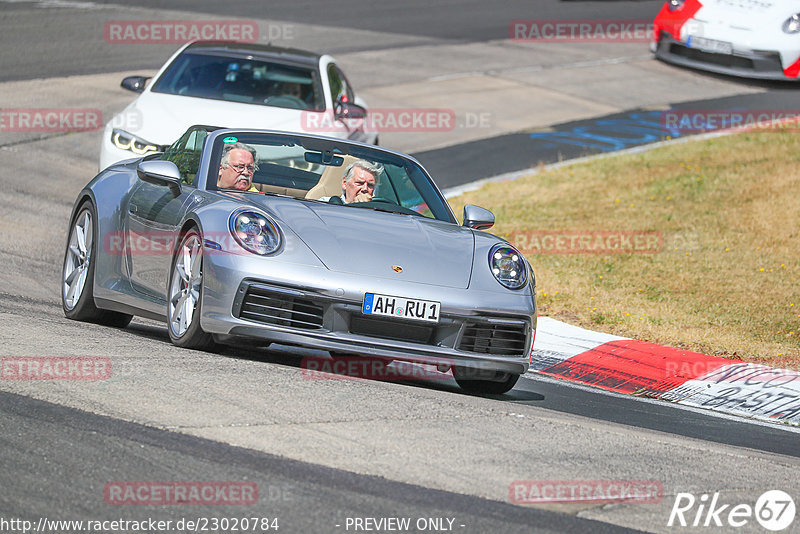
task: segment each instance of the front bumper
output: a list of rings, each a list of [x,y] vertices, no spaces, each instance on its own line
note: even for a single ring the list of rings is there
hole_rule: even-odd
[[[278,269],[268,277],[253,275],[264,270],[263,259],[238,255],[219,254],[205,256],[203,301],[201,324],[203,330],[221,337],[242,337],[344,353],[446,366],[521,374],[527,371],[536,327],[536,306],[531,292],[503,290],[499,284],[496,292],[441,287],[379,278],[371,279],[312,266],[291,265],[291,271]],[[442,302],[439,323],[428,323],[365,315],[360,312],[366,291]]]
[[[793,78],[785,75],[780,52],[771,50],[752,50],[735,47],[732,54],[715,53],[689,47],[684,43],[675,39],[668,34],[662,32],[655,50],[656,57],[662,60],[673,64],[729,75],[759,79],[800,81],[800,78]]]

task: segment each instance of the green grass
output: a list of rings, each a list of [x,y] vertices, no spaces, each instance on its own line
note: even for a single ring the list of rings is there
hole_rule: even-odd
[[[458,214],[466,202],[492,209],[498,221],[492,233],[526,244],[532,232],[570,233],[634,231],[657,233],[663,240],[663,250],[647,254],[585,253],[557,254],[523,250],[536,271],[540,313],[594,329],[691,350],[798,369],[800,355],[800,136],[778,131],[735,135],[670,145],[639,154],[613,156],[533,174],[515,181],[492,184],[450,200]]]

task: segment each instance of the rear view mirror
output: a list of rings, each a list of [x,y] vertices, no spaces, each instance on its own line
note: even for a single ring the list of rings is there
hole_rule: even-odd
[[[138,177],[143,181],[159,186],[165,186],[169,188],[174,197],[178,197],[181,193],[181,182],[180,173],[177,166],[172,161],[156,160],[143,161],[138,164],[137,171]]]
[[[120,84],[122,88],[138,93],[142,93],[145,89],[146,83],[151,77],[139,76],[130,76],[125,78],[124,78]]]
[[[363,119],[368,115],[367,109],[351,102],[345,102],[340,100],[335,103],[334,112],[336,120],[359,119]]]
[[[484,230],[490,228],[494,225],[495,218],[492,212],[478,206],[468,204],[464,206],[463,217],[463,226],[479,230]]]
[[[308,151],[304,153],[305,161],[316,164],[322,164],[328,166],[333,166],[338,167],[344,164],[344,158],[333,154],[331,151],[317,152]]]

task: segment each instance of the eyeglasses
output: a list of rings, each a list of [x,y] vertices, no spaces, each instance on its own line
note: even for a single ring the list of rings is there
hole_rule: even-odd
[[[245,171],[246,170],[250,172],[250,173],[254,173],[256,169],[256,167],[255,166],[251,164],[247,165],[243,164],[228,164],[228,166],[234,169],[237,173],[241,173]]]

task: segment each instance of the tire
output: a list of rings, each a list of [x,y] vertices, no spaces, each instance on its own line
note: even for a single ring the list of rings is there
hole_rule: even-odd
[[[168,284],[168,298],[167,307],[168,329],[171,341],[174,345],[184,348],[200,350],[211,350],[217,346],[210,333],[204,332],[200,326],[200,318],[202,307],[202,255],[203,248],[201,235],[193,228],[184,233],[175,251],[171,265],[171,272]]]
[[[69,319],[123,328],[129,324],[132,319],[132,315],[97,308],[93,298],[93,287],[97,254],[97,232],[96,211],[91,201],[87,200],[81,204],[74,219],[71,223],[62,271],[62,306],[65,316]]]
[[[470,393],[485,394],[503,394],[511,390],[518,380],[520,375],[511,373],[507,373],[497,372],[498,377],[504,377],[499,381],[470,379],[460,377],[458,372],[454,368],[454,378],[461,388]]]

